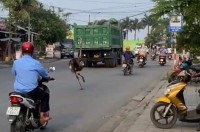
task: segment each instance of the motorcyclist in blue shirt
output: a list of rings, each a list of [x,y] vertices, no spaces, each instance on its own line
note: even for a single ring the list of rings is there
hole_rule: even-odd
[[[48,80],[51,79],[48,74],[48,73],[44,68],[40,62],[32,58],[34,47],[31,42],[24,42],[22,45],[22,53],[23,57],[19,59],[14,61],[14,63],[12,67],[12,73],[15,77],[14,87],[14,91],[17,92],[27,94],[33,98],[35,100],[41,100],[41,104],[40,123],[42,124],[51,119],[51,117],[45,115],[45,112],[49,111],[49,94],[48,94],[44,91],[42,89],[38,88],[38,81],[40,76]]]
[[[124,53],[124,57],[125,61],[129,62],[127,63],[133,65],[133,61],[132,58],[136,58],[135,57],[131,51],[130,50],[130,46],[126,46],[126,51]]]

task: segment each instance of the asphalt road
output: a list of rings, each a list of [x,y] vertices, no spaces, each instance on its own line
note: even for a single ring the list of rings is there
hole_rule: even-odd
[[[50,82],[47,84],[51,90],[51,97],[50,101],[51,109],[50,115],[54,118],[49,122],[48,127],[44,132],[49,132],[53,131],[60,132],[94,132],[114,114],[118,110],[124,105],[128,103],[132,98],[148,88],[149,87],[156,82],[162,79],[162,75],[170,68],[171,63],[169,62],[164,66],[160,66],[157,61],[153,61],[149,60],[144,68],[138,68],[135,64],[133,75],[129,76],[124,76],[122,70],[120,66],[116,68],[101,68],[103,67],[85,68],[83,69],[82,74],[85,78],[86,82],[83,85],[84,90],[81,91],[78,83],[75,77],[68,69],[67,65],[68,60],[62,60],[57,62],[49,63],[45,63],[45,67],[54,66],[56,67],[56,72],[50,73],[52,77],[56,77],[56,81]],[[9,132],[9,125],[5,114],[7,107],[9,104],[8,97],[8,93],[12,90],[14,79],[10,72],[10,68],[0,69],[0,126],[1,132]]]

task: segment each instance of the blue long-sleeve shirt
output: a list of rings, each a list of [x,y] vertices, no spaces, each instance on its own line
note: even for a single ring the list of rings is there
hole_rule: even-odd
[[[132,58],[134,58],[134,56],[132,52],[130,51],[125,51],[124,53],[124,57],[126,61],[131,62],[132,62]]]
[[[22,93],[26,93],[31,91],[35,89],[38,85],[38,80],[41,75],[44,78],[48,78],[48,74],[46,70],[44,68],[40,62],[32,58],[31,56],[26,55],[21,58],[22,59],[16,60],[15,60],[11,71],[12,73],[15,77],[14,87],[14,91]]]

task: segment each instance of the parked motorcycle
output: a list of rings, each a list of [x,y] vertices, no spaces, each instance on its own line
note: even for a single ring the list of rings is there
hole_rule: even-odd
[[[177,80],[169,84],[166,89],[163,97],[160,97],[156,99],[156,103],[154,105],[151,109],[150,114],[151,120],[154,125],[159,128],[166,129],[172,128],[178,119],[183,122],[195,123],[199,123],[200,121],[200,103],[195,109],[191,110],[188,110],[184,99],[184,91],[186,88],[187,84],[191,79],[192,74],[191,73],[191,69],[190,69],[186,71],[183,71],[179,74],[180,80]],[[195,70],[200,72],[200,69],[195,69],[194,67]],[[199,93],[200,95],[200,90]]]
[[[168,82],[169,83],[175,80],[176,80],[178,75],[181,71],[186,70],[192,66],[192,59],[188,59],[187,61],[183,61],[183,62],[177,64],[174,68],[171,74],[169,75]]]
[[[138,65],[141,69],[142,66],[143,68],[146,63],[145,61],[146,61],[144,56],[142,55],[137,56],[139,57],[138,60]]]
[[[8,121],[10,125],[10,132],[30,132],[34,130],[35,129],[45,129],[48,123],[48,121],[42,125],[41,125],[39,121],[40,117],[40,112],[41,102],[39,99],[36,103],[29,95],[25,94],[16,92],[10,92],[9,95],[11,105],[8,108],[6,114],[8,117]],[[53,78],[49,78],[51,79],[42,79],[38,81],[38,88],[40,88],[44,90],[45,92],[49,94],[49,89],[45,84],[44,86],[43,82],[47,82],[52,80],[56,80]],[[55,69],[55,67],[50,67],[48,72],[53,72]],[[50,112],[46,112],[46,116],[48,116]]]
[[[151,60],[155,60],[156,59],[156,55],[155,54],[151,54]]]
[[[166,64],[166,56],[159,56],[159,63],[162,67],[163,66]]]
[[[133,63],[131,64],[124,60],[122,65],[123,69],[123,71],[124,75],[131,74],[132,74],[133,66],[134,64]],[[133,62],[133,61],[132,60],[132,62]]]

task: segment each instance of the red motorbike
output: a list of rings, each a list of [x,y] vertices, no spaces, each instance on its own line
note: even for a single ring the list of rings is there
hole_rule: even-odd
[[[166,56],[159,56],[159,63],[162,67],[163,66],[166,64]]]
[[[177,79],[177,77],[181,71],[186,70],[190,67],[191,69],[192,67],[191,68],[192,64],[192,60],[190,58],[190,60],[182,62],[183,61],[179,61],[177,65],[174,67],[172,72],[169,76],[168,82],[170,83],[171,82]],[[194,66],[193,67],[197,68],[200,66]],[[194,78],[190,79],[193,80],[193,79]]]
[[[141,55],[139,55],[138,58],[138,63],[139,67],[144,67],[145,63],[146,65],[146,60],[145,56]]]

